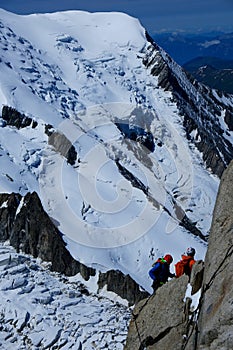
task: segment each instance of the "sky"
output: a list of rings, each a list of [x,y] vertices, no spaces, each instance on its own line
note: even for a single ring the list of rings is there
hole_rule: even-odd
[[[193,32],[200,31],[204,31],[221,30],[227,32],[233,32],[233,0],[197,0],[193,1],[181,0],[117,0],[114,1],[110,0],[42,0],[18,1],[20,0],[0,0],[0,8],[19,14],[25,14],[43,12],[51,12],[67,10],[84,10],[92,12],[101,11],[118,11],[127,13],[139,19],[142,24],[151,35],[157,32],[164,31],[189,31]]]

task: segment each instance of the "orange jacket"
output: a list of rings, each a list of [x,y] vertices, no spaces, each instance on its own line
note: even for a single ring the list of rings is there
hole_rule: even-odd
[[[180,257],[182,257],[181,261],[175,264],[176,274],[177,277],[179,277],[183,274],[190,276],[193,264],[196,262],[192,256],[183,255]]]
[[[196,262],[192,256],[182,255],[181,258],[182,256],[182,260],[187,261],[189,261],[188,266],[189,264],[190,270],[191,270],[194,263]]]

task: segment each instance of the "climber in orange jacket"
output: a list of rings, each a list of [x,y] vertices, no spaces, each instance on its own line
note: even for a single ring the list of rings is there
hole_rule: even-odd
[[[190,247],[186,249],[186,254],[182,255],[181,257],[182,259],[178,262],[175,265],[176,278],[177,277],[179,277],[184,274],[188,275],[190,279],[191,271],[193,266],[196,261],[194,258],[195,254],[196,253],[194,248]]]

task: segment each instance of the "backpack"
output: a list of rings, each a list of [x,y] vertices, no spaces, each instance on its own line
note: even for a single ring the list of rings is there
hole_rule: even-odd
[[[153,268],[156,264],[157,263],[164,263],[167,261],[162,258],[158,258],[152,265]]]
[[[175,264],[175,269],[176,277],[179,277],[183,275],[183,274],[190,275],[191,270],[190,265],[190,260],[181,260]]]
[[[161,282],[165,283],[167,281],[169,272],[169,266],[166,261],[162,258],[159,258],[152,266],[152,267],[149,272],[149,276],[155,281]]]

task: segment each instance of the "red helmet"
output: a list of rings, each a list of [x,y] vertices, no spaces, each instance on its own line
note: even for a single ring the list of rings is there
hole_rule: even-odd
[[[173,257],[169,254],[168,254],[164,256],[164,259],[168,262],[166,263],[171,264],[173,260]]]

